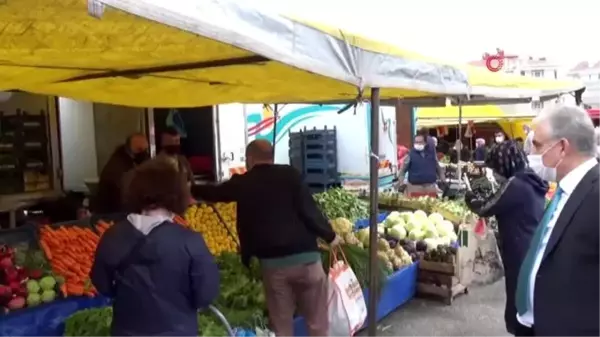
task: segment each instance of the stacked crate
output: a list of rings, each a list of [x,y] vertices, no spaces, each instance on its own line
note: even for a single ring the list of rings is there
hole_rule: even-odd
[[[337,144],[336,129],[325,129],[315,129],[309,130],[305,129],[294,133],[290,133],[289,148],[290,164],[302,173],[304,180],[308,185],[313,193],[318,193],[334,187],[339,187],[341,183],[338,171],[337,158]]]
[[[0,194],[9,194],[50,190],[51,186],[50,180],[51,162],[49,153],[47,116],[44,110],[37,114],[30,114],[17,108],[15,114],[6,114],[0,110]]]

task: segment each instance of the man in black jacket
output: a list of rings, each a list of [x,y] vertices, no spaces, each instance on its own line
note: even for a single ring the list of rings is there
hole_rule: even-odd
[[[293,318],[296,308],[305,319],[311,336],[328,336],[328,281],[323,269],[317,243],[317,237],[334,246],[339,241],[328,221],[317,207],[307,186],[303,183],[300,173],[288,165],[277,165],[273,163],[273,148],[269,142],[264,140],[255,140],[248,145],[246,151],[246,160],[248,171],[242,175],[235,175],[228,181],[216,186],[194,186],[193,191],[195,196],[206,201],[220,202],[237,202],[237,224],[242,260],[247,266],[252,256],[260,261],[269,315],[270,326],[277,336],[293,336]]]
[[[515,300],[518,313],[517,318],[521,325],[516,335],[557,336],[600,336],[598,323],[600,299],[599,285],[600,241],[598,206],[600,202],[599,195],[599,167],[595,157],[594,130],[592,121],[583,109],[573,106],[559,106],[538,116],[535,130],[530,164],[535,171],[543,172],[543,179],[558,182],[558,186],[531,241],[529,249],[523,261],[519,275]]]
[[[131,170],[149,158],[148,147],[148,141],[145,135],[140,133],[136,133],[129,136],[126,140],[124,145],[117,147],[102,170],[99,178],[98,189],[96,196],[92,198],[92,211],[96,213],[106,214],[115,213],[123,212],[121,198],[123,182],[125,175]]]

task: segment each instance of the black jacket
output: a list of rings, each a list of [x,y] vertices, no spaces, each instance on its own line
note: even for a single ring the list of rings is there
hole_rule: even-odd
[[[113,308],[113,320],[111,330],[112,336],[198,336],[197,310],[208,306],[219,295],[219,273],[218,268],[201,235],[174,223],[164,222],[145,236],[127,220],[116,224],[106,231],[99,242],[91,274],[92,283],[101,294],[114,299]]]
[[[303,183],[301,175],[292,167],[288,165],[272,165],[257,165],[243,175],[235,175],[229,180],[219,185],[213,186],[193,186],[193,193],[197,198],[213,202],[237,202],[237,223],[241,249],[242,261],[247,265],[252,256],[259,258],[277,258],[305,252],[318,251],[317,238],[330,242],[336,237],[328,221],[317,207],[307,186]]]
[[[495,216],[498,223],[499,240],[498,244],[502,257],[505,273],[506,306],[505,311],[505,321],[508,332],[514,333],[517,322],[516,315],[515,296],[519,270],[528,250],[530,242],[538,225],[542,219],[545,207],[545,195],[548,189],[548,184],[528,168],[524,171],[517,173],[512,177],[486,202],[477,204],[467,195],[465,200],[470,209],[479,215],[485,217]]]
[[[599,260],[600,242],[599,192],[599,166],[595,165],[583,178],[570,196],[561,212],[547,244],[535,283],[534,296],[534,326],[535,334],[541,336],[599,336],[600,297],[599,290],[600,279]]]
[[[91,210],[96,213],[107,214],[122,212],[122,196],[121,194],[125,176],[129,171],[133,169],[136,165],[132,157],[126,150],[125,146],[121,145],[115,150],[101,172],[96,196],[92,198]]]

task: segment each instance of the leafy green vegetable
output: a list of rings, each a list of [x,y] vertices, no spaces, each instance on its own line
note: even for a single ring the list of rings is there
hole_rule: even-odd
[[[355,195],[341,188],[334,188],[312,196],[321,210],[328,219],[335,219],[340,217],[345,218],[353,222],[360,219],[364,219],[368,217],[369,213],[367,205]]]
[[[112,307],[105,307],[101,308],[87,309],[76,312],[65,321],[65,327],[64,336],[111,336],[110,329],[112,321]]]

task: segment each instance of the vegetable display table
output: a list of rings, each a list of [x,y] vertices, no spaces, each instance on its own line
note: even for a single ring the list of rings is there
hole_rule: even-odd
[[[74,313],[81,310],[108,305],[110,302],[107,298],[101,297],[90,298],[84,297],[72,297],[59,300],[37,307],[23,309],[4,316],[0,316],[0,336],[62,336],[65,320]]]

